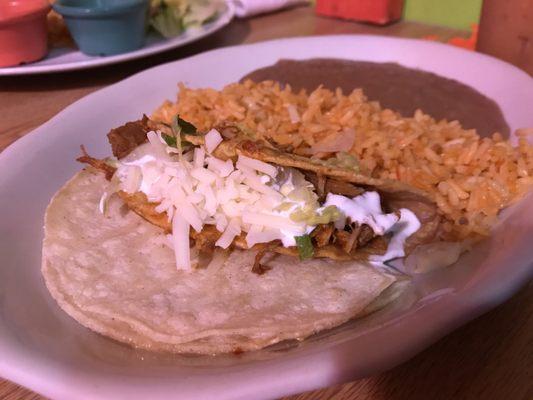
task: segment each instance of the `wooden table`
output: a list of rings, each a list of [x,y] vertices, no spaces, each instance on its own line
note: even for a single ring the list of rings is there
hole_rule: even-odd
[[[529,284],[511,300],[453,333],[406,363],[380,375],[346,384],[286,398],[291,400],[348,399],[507,399],[533,399],[533,346],[532,342],[533,322],[533,285]],[[236,21],[218,33],[195,44],[141,60],[92,70],[40,76],[0,78],[0,151],[17,139],[43,123],[67,106],[85,95],[151,66],[185,57],[217,47],[284,37],[329,34],[363,33],[417,38],[432,34],[439,35],[443,40],[466,33],[449,29],[414,23],[402,22],[383,27],[316,17],[310,8],[303,7],[246,20]],[[0,380],[0,400],[35,400],[43,397],[7,381]]]

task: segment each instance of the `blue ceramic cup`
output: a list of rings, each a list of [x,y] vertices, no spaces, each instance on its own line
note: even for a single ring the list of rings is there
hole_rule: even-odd
[[[144,46],[146,31],[145,27],[149,0],[58,0],[52,5],[55,11],[62,15],[73,38],[81,51],[89,55],[100,55],[104,56],[128,52]]]

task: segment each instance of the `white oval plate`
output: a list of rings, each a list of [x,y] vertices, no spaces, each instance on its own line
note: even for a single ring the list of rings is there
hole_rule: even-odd
[[[64,47],[51,49],[47,56],[42,60],[35,62],[13,67],[0,68],[0,76],[38,74],[67,71],[84,69],[113,64],[144,57],[180,47],[212,34],[224,27],[231,21],[234,15],[234,7],[232,3],[228,2],[224,11],[213,21],[198,28],[189,29],[176,37],[168,39],[154,33],[150,33],[146,39],[146,43],[141,49],[121,54],[109,56],[93,56],[87,55],[76,49]]]
[[[239,356],[201,357],[156,354],[132,349],[93,333],[82,327],[60,310],[47,292],[40,274],[40,253],[43,213],[52,194],[82,167],[74,161],[82,142],[96,157],[110,154],[105,135],[109,129],[153,110],[165,99],[175,99],[177,79],[191,86],[220,88],[256,68],[272,64],[282,58],[303,59],[317,57],[328,57],[381,62],[397,62],[408,67],[420,68],[469,84],[498,103],[512,129],[533,125],[530,107],[533,102],[533,80],[515,67],[489,57],[431,42],[368,36],[332,36],[280,40],[216,50],[150,69],[83,98],[31,133],[23,137],[0,154],[0,355],[0,375],[52,398],[74,400],[104,398],[150,399],[187,398],[246,399],[274,398],[376,373],[404,361],[460,325],[509,298],[532,276],[533,246],[529,243],[533,233],[533,204],[531,195],[511,209],[491,237],[448,269],[416,278],[413,287],[419,299],[413,304],[401,303],[359,321],[355,321],[292,346],[280,346]]]

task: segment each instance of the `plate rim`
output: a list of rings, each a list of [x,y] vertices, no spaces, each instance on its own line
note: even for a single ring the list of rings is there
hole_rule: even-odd
[[[93,58],[65,63],[52,64],[46,65],[38,65],[38,63],[46,59],[47,56],[39,61],[22,65],[0,68],[0,77],[5,76],[17,76],[59,73],[89,69],[123,63],[129,61],[147,57],[184,46],[202,39],[215,33],[229,24],[235,17],[235,7],[232,2],[225,2],[225,10],[213,21],[202,27],[196,34],[194,29],[189,32],[193,34],[184,38],[180,37],[188,31],[182,32],[179,36],[169,39],[162,37],[155,47],[149,47],[143,46],[142,48],[124,53],[97,58]]]

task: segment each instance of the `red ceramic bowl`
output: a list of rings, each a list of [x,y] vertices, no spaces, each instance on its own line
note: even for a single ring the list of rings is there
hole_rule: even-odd
[[[44,57],[47,52],[47,39],[46,16],[50,9],[50,3],[46,0],[0,0],[0,67],[14,66],[23,63],[33,62]]]

